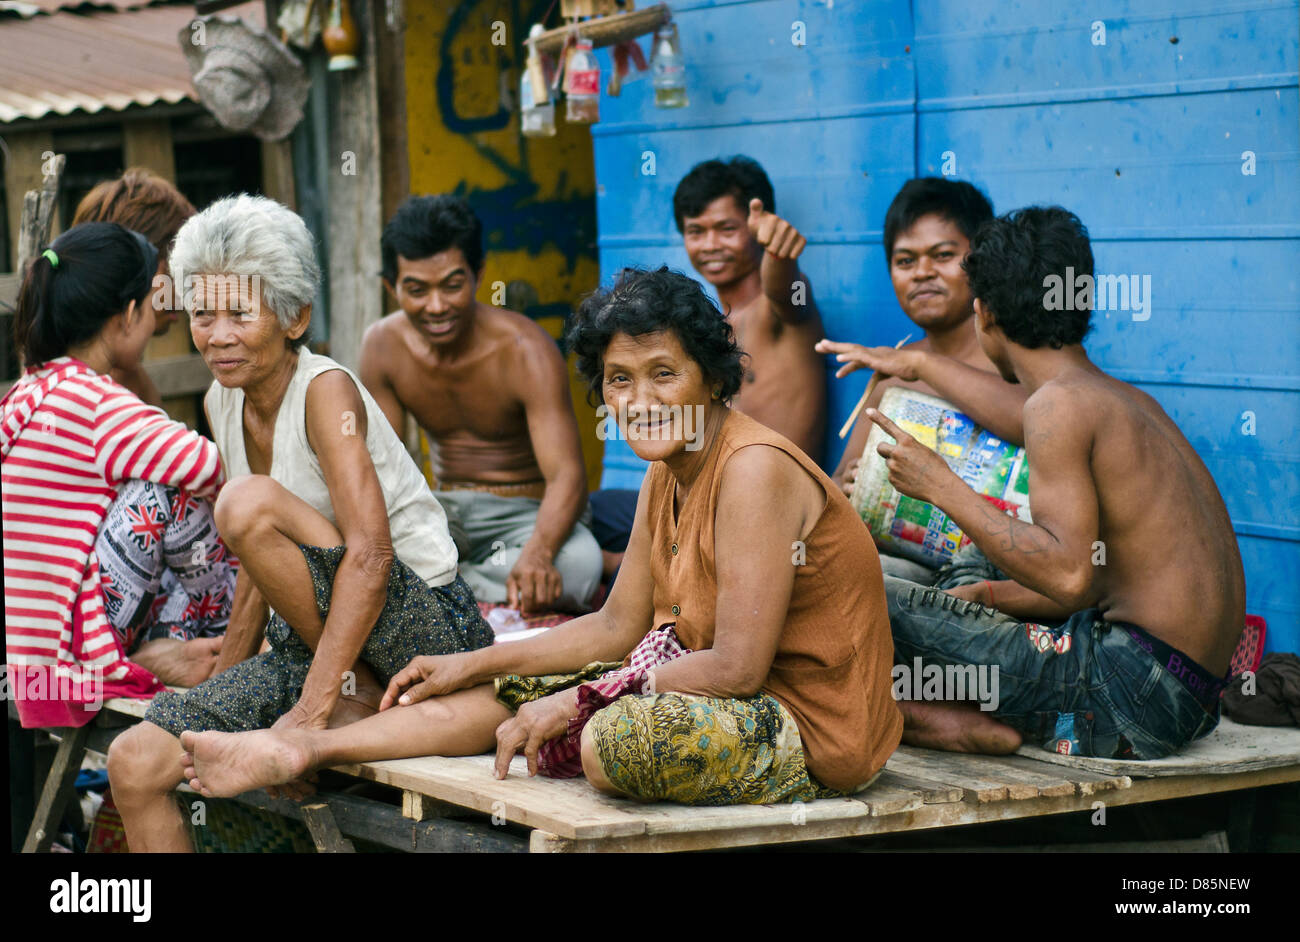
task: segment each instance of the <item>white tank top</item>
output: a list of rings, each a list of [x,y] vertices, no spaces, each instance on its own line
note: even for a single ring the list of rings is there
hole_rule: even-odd
[[[315,355],[304,347],[298,350],[298,367],[285,392],[274,426],[270,477],[306,502],[337,526],[333,506],[318,458],[309,444],[306,428],[306,393],[312,379],[329,370],[341,370],[353,380],[366,407],[367,427],[366,441],[384,496],[389,518],[390,536],[395,555],[431,587],[437,587],[454,581],[459,557],[448,530],[446,514],[380,408],[356,376],[349,370],[326,356]],[[244,391],[239,388],[227,388],[214,381],[205,398],[207,413],[228,479],[250,473],[243,434]]]

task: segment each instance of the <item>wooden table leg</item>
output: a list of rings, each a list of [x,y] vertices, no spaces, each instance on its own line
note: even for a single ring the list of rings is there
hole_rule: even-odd
[[[305,823],[320,853],[355,853],[355,847],[341,832],[327,803],[320,802],[302,806],[301,811]]]
[[[73,796],[75,780],[80,769],[90,731],[90,724],[77,728],[65,728],[60,730],[61,741],[42,790],[28,834],[23,847],[23,853],[44,853],[49,851],[68,801]]]
[[[575,840],[560,837],[552,833],[539,829],[535,829],[530,833],[529,848],[529,853],[572,853],[575,849]]]

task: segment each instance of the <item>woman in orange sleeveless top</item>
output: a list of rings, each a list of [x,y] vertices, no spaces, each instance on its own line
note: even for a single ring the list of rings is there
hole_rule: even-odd
[[[665,269],[623,272],[614,288],[585,300],[568,337],[582,373],[636,453],[652,463],[641,489],[632,535],[618,580],[603,608],[532,638],[458,654],[417,658],[391,682],[379,714],[335,730],[204,734],[186,741],[196,787],[211,795],[276,783],[321,766],[415,755],[466,755],[497,747],[497,775],[504,778],[514,755],[524,750],[530,771],[559,777],[583,773],[600,790],[636,798],[708,805],[805,800],[855,791],[872,781],[899,742],[903,720],[891,694],[892,643],[880,567],[870,537],[839,488],[790,441],[727,406],[742,380],[741,357],[728,324],[695,280]]]

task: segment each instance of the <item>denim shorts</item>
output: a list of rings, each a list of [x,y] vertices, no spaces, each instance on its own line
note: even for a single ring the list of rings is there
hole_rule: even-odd
[[[1214,729],[1219,721],[1218,705],[1209,712],[1188,689],[1122,627],[1103,620],[1097,608],[1078,612],[1057,627],[1022,621],[974,602],[966,602],[938,590],[886,576],[885,585],[897,664],[968,665],[997,666],[997,706],[990,714],[1020,732],[1025,739],[1054,752],[1109,758],[1149,760],[1165,757]]]

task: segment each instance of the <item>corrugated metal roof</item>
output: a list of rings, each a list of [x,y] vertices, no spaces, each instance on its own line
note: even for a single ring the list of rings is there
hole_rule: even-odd
[[[136,9],[152,5],[157,0],[0,0],[0,11],[14,12],[24,17],[28,17],[42,13],[52,13],[81,7],[114,9],[118,11]]]
[[[98,10],[85,13],[59,12],[53,15],[0,21],[0,45],[6,52],[0,59],[0,123],[80,112],[97,113],[103,110],[122,110],[129,106],[197,100],[177,34],[196,15],[191,4],[169,4],[117,11]],[[229,11],[257,27],[265,24],[264,6],[253,1]]]

